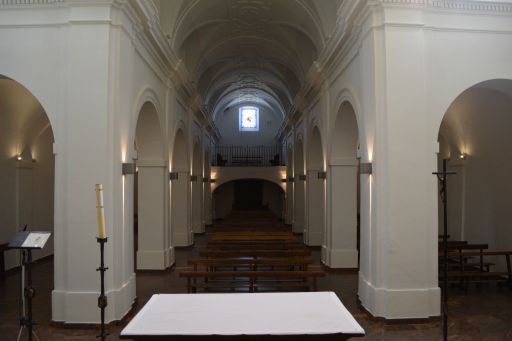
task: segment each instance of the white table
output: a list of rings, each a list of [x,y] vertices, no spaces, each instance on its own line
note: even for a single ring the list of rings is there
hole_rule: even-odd
[[[333,292],[302,292],[298,293],[239,293],[217,294],[155,294],[121,332],[121,338],[128,338],[138,340],[194,340],[209,337],[213,339],[246,340],[276,339],[311,340],[338,340],[355,336],[363,336],[365,332]]]

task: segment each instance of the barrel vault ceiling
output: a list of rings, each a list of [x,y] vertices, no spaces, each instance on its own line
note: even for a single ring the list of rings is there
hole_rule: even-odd
[[[240,104],[254,104],[267,107],[279,114],[284,118],[289,111],[296,95],[303,84],[305,76],[324,46],[336,24],[338,8],[343,0],[160,0],[160,24],[172,47],[186,67],[205,104],[215,120],[216,116],[232,106]]]

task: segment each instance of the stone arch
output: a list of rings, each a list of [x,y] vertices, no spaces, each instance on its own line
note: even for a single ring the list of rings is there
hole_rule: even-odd
[[[448,233],[453,240],[466,240],[473,243],[487,243],[491,250],[508,250],[512,248],[512,234],[509,223],[512,218],[508,199],[512,194],[512,186],[507,176],[512,172],[512,138],[510,138],[510,128],[512,124],[512,79],[491,79],[470,86],[455,97],[443,116],[437,138],[439,145],[438,166],[441,170],[443,159],[447,159],[447,169],[457,174],[448,177]],[[443,215],[441,203],[439,200],[439,233],[443,231]],[[507,268],[503,260],[496,259],[498,271]]]
[[[306,207],[305,203],[306,197],[306,181],[304,155],[304,148],[302,135],[298,133],[294,146],[295,147],[294,154],[294,219],[292,229],[294,233],[304,233],[305,225],[305,217]]]
[[[211,182],[210,184],[211,176],[211,153],[209,149],[206,149],[204,153],[204,162],[203,167],[204,165],[203,175],[204,179],[203,184],[203,205],[204,209],[203,213],[204,221],[204,225],[207,226],[212,225],[213,221],[212,208],[212,201]]]
[[[322,254],[324,263],[331,267],[338,268],[358,268],[359,246],[358,240],[359,232],[358,218],[359,200],[358,152],[359,133],[356,111],[350,102],[345,100],[340,105],[337,113],[334,117],[334,122],[330,140],[331,151],[328,172],[328,183],[330,195],[328,197],[328,207],[330,218],[327,225],[326,242],[326,248]]]
[[[203,214],[202,212],[203,208],[203,188],[202,184],[203,170],[203,160],[200,139],[196,139],[193,147],[192,160],[192,172],[191,194],[192,198],[191,202],[192,206],[191,208],[192,212],[191,218],[192,230],[195,233],[204,233],[205,229],[202,218]]]
[[[285,223],[293,226],[293,210],[294,188],[294,176],[293,153],[293,145],[291,144],[287,146],[286,155],[286,190],[285,203],[286,207],[285,214]]]
[[[153,102],[148,100],[141,105],[135,131],[135,146],[137,153],[137,173],[135,177],[134,206],[134,212],[137,218],[135,226],[136,246],[136,269],[166,269],[171,263],[169,246],[161,240],[168,241],[168,231],[166,227],[166,214],[165,210],[166,196],[167,167],[164,155],[164,140],[158,112]]]
[[[188,141],[186,136],[183,122],[180,120],[176,126],[172,149],[172,169],[171,190],[171,226],[172,242],[174,246],[189,246],[193,244],[193,233],[190,220],[191,211],[190,198],[190,183]]]
[[[261,201],[262,207],[266,207],[278,217],[283,218],[283,206],[285,193],[285,189],[276,182],[260,178],[254,178],[250,176],[245,177],[240,177],[229,180],[216,185],[212,193],[213,199],[213,208],[215,219],[224,218],[233,209],[237,208],[235,204],[236,200],[236,185],[238,182],[253,181],[261,182],[262,186]]]
[[[325,173],[323,151],[322,139],[319,127],[314,121],[309,134],[308,143],[307,176],[306,190],[307,188],[307,218],[306,233],[304,237],[306,244],[311,245],[325,245],[324,236],[325,238],[325,195],[326,191],[325,184]]]
[[[59,265],[64,263],[66,256],[62,241],[65,231],[55,218],[55,195],[56,183],[60,180],[55,178],[56,159],[53,151],[55,136],[49,115],[37,97],[19,81],[0,74],[0,116],[2,120],[0,127],[0,182],[2,189],[0,196],[4,209],[0,219],[0,240],[10,241],[22,227],[26,225],[28,230],[40,230],[49,231],[54,233],[42,251],[34,252],[34,260],[54,254],[54,270],[57,275],[65,271]],[[19,265],[19,256],[15,250],[6,250],[5,255],[5,269],[10,269]]]

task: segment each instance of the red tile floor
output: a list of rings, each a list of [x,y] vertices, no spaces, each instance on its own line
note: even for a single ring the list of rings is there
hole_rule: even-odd
[[[454,340],[512,340],[512,290],[505,286],[499,286],[495,283],[486,283],[478,286],[473,284],[466,290],[450,286],[449,295],[449,339]],[[360,307],[357,301],[357,273],[338,272],[334,271],[318,281],[318,289],[335,291],[343,303],[352,313],[368,334],[364,340],[441,340],[441,321],[437,319],[417,323],[389,322],[373,318]],[[41,341],[82,340],[96,340],[98,328],[89,326],[71,328],[51,323],[51,291],[53,287],[53,260],[47,259],[34,264],[34,282],[37,292],[34,301],[34,317],[38,324],[35,328],[36,334]],[[155,293],[186,293],[185,281],[177,276],[180,269],[186,266],[187,259],[197,255],[197,248],[205,244],[210,231],[204,235],[197,237],[194,248],[178,249],[176,253],[176,265],[167,271],[157,272],[137,272],[137,290],[138,304],[134,309],[138,310]],[[0,340],[15,340],[18,332],[19,302],[19,272],[10,272],[4,282],[0,282]],[[107,340],[119,340],[118,336],[126,322],[113,324],[108,327],[110,335]],[[320,254],[318,249],[313,251],[314,255],[319,263]]]

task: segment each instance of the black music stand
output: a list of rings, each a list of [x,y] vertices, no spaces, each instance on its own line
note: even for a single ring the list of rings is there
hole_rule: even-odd
[[[46,244],[51,235],[51,232],[43,231],[22,231],[17,234],[14,239],[11,240],[8,247],[12,249],[19,249],[22,254],[21,271],[21,283],[22,291],[21,298],[23,306],[20,318],[20,328],[17,340],[19,341],[21,338],[23,330],[26,326],[28,329],[28,340],[32,341],[34,336],[33,327],[34,324],[32,314],[32,300],[35,294],[35,290],[32,286],[32,271],[31,267],[32,259],[32,250],[37,249],[42,249]],[[25,286],[25,267],[27,274],[27,282]],[[27,306],[28,316],[25,316],[25,306]]]

